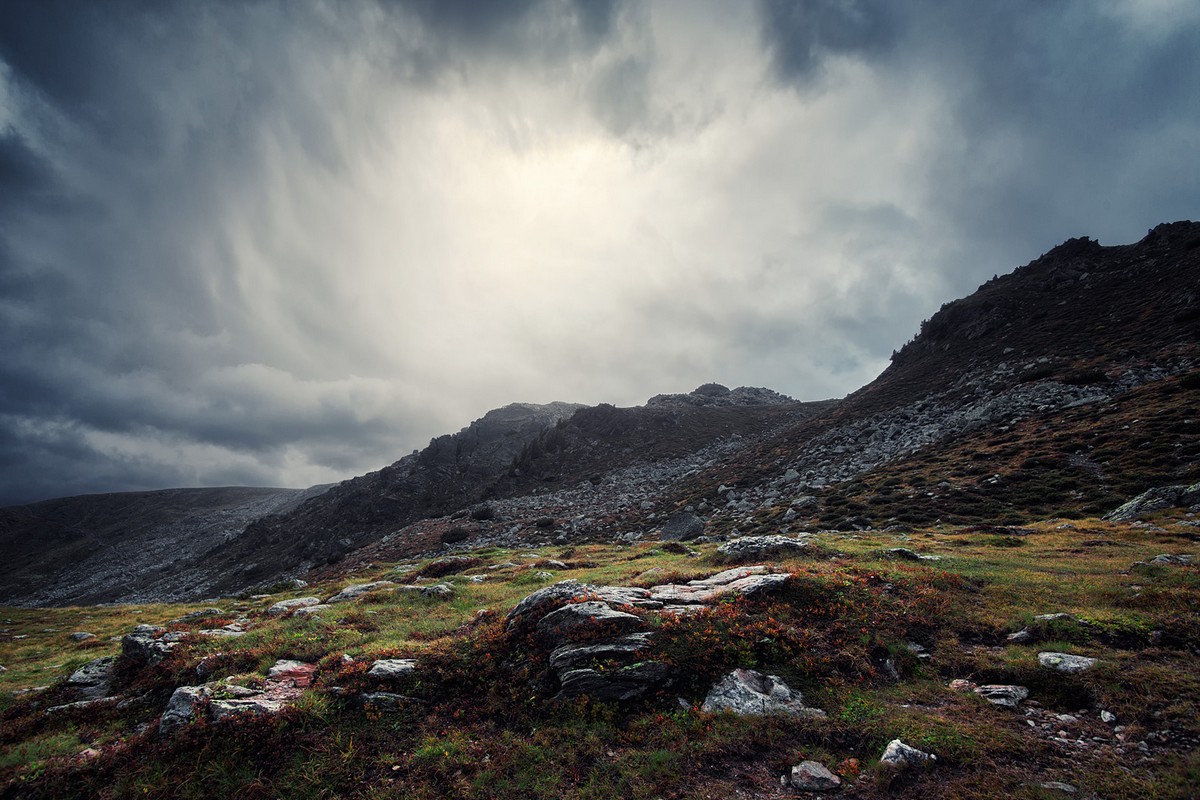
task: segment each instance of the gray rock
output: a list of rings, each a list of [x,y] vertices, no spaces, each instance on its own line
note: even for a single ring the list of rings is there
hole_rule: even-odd
[[[880,759],[880,764],[901,769],[932,765],[936,760],[936,756],[919,750],[908,745],[900,739],[894,739],[889,743]]]
[[[1038,659],[1041,666],[1069,674],[1079,673],[1091,669],[1099,663],[1097,659],[1064,653],[1050,652],[1042,652],[1038,654]]]
[[[315,604],[317,605],[306,606],[298,608],[294,612],[296,616],[318,615],[334,608],[335,607],[327,604]]]
[[[770,556],[783,557],[803,554],[809,547],[809,543],[799,539],[776,535],[752,536],[734,539],[720,546],[717,551],[728,560],[737,561],[756,560]]]
[[[648,646],[652,634],[647,632],[636,632],[598,642],[579,644],[571,643],[560,646],[549,655],[549,667],[560,674],[565,672],[599,660],[610,661],[627,661],[633,659]]]
[[[271,616],[282,616],[291,611],[302,608],[316,606],[322,601],[317,597],[300,597],[276,602],[267,609],[267,614]]]
[[[672,667],[656,662],[641,662],[613,670],[577,669],[567,671],[560,676],[561,687],[556,699],[586,695],[598,700],[617,702],[640,698],[650,689],[667,681],[673,674]]]
[[[417,662],[413,659],[379,659],[374,662],[367,675],[374,678],[385,680],[397,679],[413,674],[417,668]]]
[[[167,707],[161,718],[158,731],[160,735],[167,735],[172,734],[188,723],[192,718],[198,703],[203,699],[211,697],[211,690],[206,686],[184,686],[176,689],[169,700]]]
[[[1045,782],[1040,784],[1040,788],[1055,791],[1059,791],[1068,794],[1074,794],[1078,791],[1076,787],[1067,783],[1055,781]]]
[[[1024,644],[1034,641],[1035,638],[1033,634],[1029,629],[1026,628],[1007,635],[1006,640],[1011,643],[1016,644]]]
[[[732,580],[727,583],[709,584],[694,581],[686,585],[668,584],[651,588],[651,598],[666,605],[709,604],[727,595],[740,594],[747,597],[753,597],[768,593],[781,587],[791,579],[788,574],[754,574]]]
[[[506,628],[511,631],[532,626],[553,607],[562,604],[592,591],[593,587],[572,579],[562,581],[540,589],[527,596],[510,611],[506,617]]]
[[[365,692],[355,696],[353,705],[362,710],[376,710],[384,712],[393,712],[410,703],[417,702],[414,698],[390,692]]]
[[[284,706],[283,702],[264,695],[257,695],[250,697],[242,698],[213,700],[209,707],[209,719],[214,722],[218,722],[231,716],[245,714],[273,714],[279,712]]]
[[[159,637],[165,632],[165,628],[149,625],[138,625],[128,634],[122,638],[122,653],[128,658],[135,662],[145,665],[154,665],[162,661],[178,643],[173,641],[165,641]]]
[[[682,512],[671,517],[663,526],[660,531],[660,538],[665,541],[687,541],[695,538],[704,532],[704,520],[692,513]]]
[[[82,666],[72,673],[67,682],[69,685],[79,688],[84,697],[88,699],[96,699],[108,696],[113,668],[116,660],[116,656],[109,656],[95,659]]]
[[[374,591],[394,588],[396,584],[391,581],[384,580],[368,583],[351,585],[346,587],[336,594],[324,602],[327,604],[332,604],[354,600],[366,594]]]
[[[1110,724],[1115,723],[1117,719],[1116,715],[1111,712],[1107,710],[1100,710],[1100,717],[1103,723]]]
[[[1200,501],[1200,483],[1189,486],[1179,485],[1152,488],[1135,497],[1103,517],[1104,520],[1122,522],[1130,521],[1170,507],[1179,506],[1190,506]]]
[[[1169,565],[1191,565],[1196,563],[1196,557],[1191,554],[1161,554],[1154,557],[1150,563]]]
[[[792,787],[802,791],[830,791],[839,788],[841,784],[840,778],[828,770],[824,765],[814,761],[804,761],[792,767],[788,781]]]
[[[1014,685],[993,685],[980,686],[975,688],[975,692],[994,705],[1011,708],[1016,708],[1018,704],[1028,698],[1030,692],[1026,687]]]
[[[884,552],[885,557],[918,562],[923,561],[936,561],[941,560],[941,556],[919,554],[908,548],[898,547],[889,549]]]
[[[177,623],[189,622],[194,620],[212,616],[218,616],[224,613],[220,608],[210,607],[188,613],[171,621]]]
[[[95,634],[88,632],[78,631],[80,632],[74,632],[69,635],[71,639],[78,642],[96,638]]]
[[[605,603],[598,601],[588,601],[564,606],[546,615],[537,623],[536,630],[541,637],[554,642],[573,641],[601,629],[616,633],[626,633],[643,625],[641,619],[635,615],[614,610]]]
[[[278,679],[284,676],[288,673],[293,673],[310,669],[312,665],[300,661],[280,659],[269,669],[267,677],[273,679]]]
[[[769,676],[753,670],[736,669],[709,690],[701,710],[712,713],[726,710],[742,715],[784,714],[800,716],[824,716],[824,712],[804,706],[802,695],[789,687],[777,676]]]
[[[422,596],[440,599],[451,597],[455,594],[454,586],[449,583],[438,583],[421,589]]]

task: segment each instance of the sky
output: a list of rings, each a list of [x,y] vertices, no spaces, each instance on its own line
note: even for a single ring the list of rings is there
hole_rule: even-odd
[[[842,396],[871,381],[933,311],[1075,235],[1128,244],[1159,222],[1200,217],[1200,4],[1190,0],[912,0],[677,0],[149,0],[7,0],[0,12],[0,505],[92,492],[221,485],[309,486],[372,471],[508,402],[642,403],[655,393],[688,391],[705,382],[768,387],[806,401]]]

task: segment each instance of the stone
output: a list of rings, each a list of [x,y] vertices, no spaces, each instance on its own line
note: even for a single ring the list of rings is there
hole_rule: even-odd
[[[923,752],[906,744],[900,739],[894,739],[889,743],[880,759],[880,763],[887,766],[900,769],[928,766],[936,762],[936,755]]]
[[[186,686],[177,688],[172,695],[160,720],[158,731],[160,735],[168,735],[174,733],[188,723],[192,718],[197,704],[211,696],[211,690],[206,686]]]
[[[242,714],[273,714],[279,712],[284,706],[283,701],[264,695],[256,695],[252,697],[229,699],[212,700],[209,709],[209,717],[212,722],[218,722],[231,716]]]
[[[709,604],[727,595],[740,594],[748,598],[768,593],[781,587],[790,580],[790,575],[786,574],[756,574],[734,579],[726,583],[710,583],[693,581],[686,585],[669,584],[650,588],[651,598],[664,604]]]
[[[804,761],[792,767],[787,781],[792,787],[802,791],[830,791],[839,788],[841,784],[840,778],[831,772],[823,765],[815,761]]]
[[[1154,557],[1150,562],[1154,564],[1175,565],[1191,565],[1196,563],[1196,557],[1191,554],[1161,554]]]
[[[190,622],[195,620],[212,616],[218,616],[224,613],[220,608],[210,607],[188,613],[171,621],[174,623],[179,623]]]
[[[809,547],[809,543],[799,539],[775,535],[741,537],[727,542],[718,548],[718,552],[729,561],[743,561],[760,559],[768,556],[783,557],[804,554]]]
[[[887,549],[884,553],[885,557],[889,558],[905,560],[917,562],[924,561],[936,561],[941,560],[941,556],[919,554],[908,548],[899,547]]]
[[[1189,486],[1175,485],[1152,488],[1138,495],[1103,517],[1106,521],[1127,522],[1175,506],[1189,506],[1200,501],[1200,483]]]
[[[376,710],[383,712],[393,712],[410,703],[415,702],[414,698],[390,692],[365,692],[356,695],[353,702],[355,706],[364,711]]]
[[[625,666],[615,670],[577,669],[567,671],[560,676],[561,688],[555,699],[585,695],[600,701],[620,702],[640,698],[651,688],[668,680],[674,672],[667,664],[647,661]]]
[[[605,603],[598,601],[588,601],[564,606],[546,615],[537,623],[536,630],[541,637],[556,642],[575,641],[599,630],[603,630],[611,633],[625,633],[640,627],[643,621],[635,615],[614,610]]]
[[[992,684],[980,686],[974,689],[975,693],[980,695],[990,703],[1001,707],[1016,708],[1018,704],[1028,698],[1030,692],[1026,687],[1014,685],[998,685]]]
[[[109,691],[112,673],[116,660],[115,655],[92,660],[75,670],[68,679],[68,685],[78,687],[85,698],[94,699],[105,697]]]
[[[1078,791],[1076,787],[1067,783],[1054,781],[1040,783],[1040,788],[1053,791],[1057,791],[1069,794],[1074,794]]]
[[[660,538],[664,541],[687,541],[695,538],[703,533],[705,524],[701,518],[691,513],[683,512],[674,515],[663,525],[660,531]]]
[[[802,695],[792,690],[781,678],[746,669],[736,669],[709,690],[701,710],[711,713],[727,710],[740,715],[786,714],[800,716],[824,716],[824,712],[804,706]]]
[[[334,608],[335,607],[327,604],[317,604],[314,605],[297,608],[294,613],[297,616],[301,616],[318,615]]]
[[[84,641],[96,638],[96,635],[89,632],[78,631],[70,634],[71,639],[77,642]]]
[[[339,592],[324,602],[327,604],[332,604],[354,600],[364,595],[374,591],[390,589],[394,588],[396,584],[392,581],[385,580],[367,583],[351,585],[344,588]]]
[[[315,606],[321,603],[319,597],[300,597],[276,602],[267,609],[268,616],[283,616],[289,612],[302,608]]]
[[[574,579],[561,581],[536,591],[527,596],[510,611],[506,617],[506,628],[511,631],[533,625],[553,607],[570,601],[576,597],[588,594],[593,588]]]
[[[178,643],[173,641],[165,641],[159,638],[166,630],[161,627],[143,624],[137,626],[128,634],[122,637],[122,653],[132,661],[145,665],[154,665],[161,662]]]
[[[636,632],[598,642],[581,644],[573,643],[564,644],[551,652],[549,659],[549,665],[552,670],[562,673],[596,661],[626,661],[634,658],[648,646],[652,634],[645,632]]]
[[[1079,673],[1092,668],[1099,663],[1097,659],[1088,657],[1056,652],[1042,652],[1038,654],[1038,659],[1041,666],[1069,674]]]
[[[449,583],[439,583],[421,589],[422,596],[440,599],[447,598],[453,596],[455,592],[454,586]]]
[[[1100,717],[1102,721],[1107,724],[1112,724],[1116,722],[1117,718],[1113,713],[1107,710],[1100,710]]]
[[[417,670],[417,662],[413,659],[379,659],[374,662],[367,675],[371,677],[383,680],[392,680],[409,676]]]
[[[1035,637],[1031,631],[1027,628],[1007,635],[1006,639],[1009,643],[1016,644],[1025,644],[1033,641]]]
[[[967,679],[953,679],[948,685],[951,690],[958,691],[973,691],[978,687],[975,683]]]
[[[291,680],[294,687],[299,688],[308,688],[312,682],[317,669],[315,665],[294,660],[278,660],[268,671],[268,678],[274,680]]]

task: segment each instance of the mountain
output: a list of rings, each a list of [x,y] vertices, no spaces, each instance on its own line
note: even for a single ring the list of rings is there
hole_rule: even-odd
[[[629,539],[652,534],[677,512],[696,515],[709,534],[863,528],[977,521],[1013,525],[1038,517],[1101,514],[1147,488],[1200,480],[1200,430],[1194,410],[1200,403],[1200,223],[1180,222],[1156,226],[1137,244],[1105,247],[1087,238],[1071,239],[1010,274],[994,278],[968,297],[944,305],[894,357],[879,378],[842,400],[801,403],[769,390],[707,384],[688,394],[658,395],[640,407],[512,404],[378,471],[308,494],[277,494],[283,490],[209,490],[164,516],[159,493],[79,498],[2,511],[0,576],[8,590],[0,602],[53,603],[230,593],[286,578],[333,575],[445,547]],[[246,492],[239,500],[219,493]]]

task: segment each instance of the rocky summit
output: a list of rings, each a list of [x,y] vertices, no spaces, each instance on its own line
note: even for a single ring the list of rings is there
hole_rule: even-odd
[[[0,797],[792,798],[839,794],[865,798],[1194,798],[1200,744],[1200,223],[1160,224],[1138,243],[1113,248],[1076,238],[936,312],[875,381],[842,400],[799,401],[768,389],[707,383],[688,393],[658,394],[641,407],[511,404],[369,475],[309,490],[235,488],[95,495],[0,510],[0,746]]]

